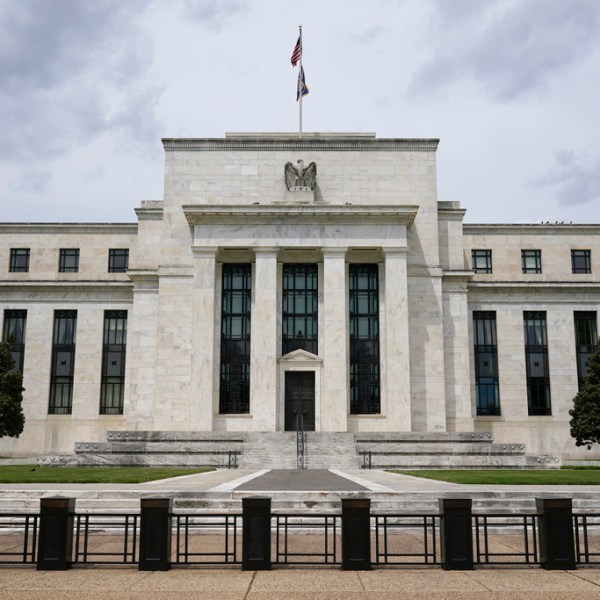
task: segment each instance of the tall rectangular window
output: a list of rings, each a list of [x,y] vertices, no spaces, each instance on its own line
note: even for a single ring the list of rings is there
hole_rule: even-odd
[[[522,273],[527,274],[537,274],[542,273],[541,250],[521,250],[522,258]]]
[[[540,415],[544,416],[551,415],[551,404],[547,336],[546,311],[525,311],[524,316],[524,331],[528,404],[528,412],[530,416]]]
[[[574,311],[575,338],[578,384],[579,389],[582,389],[583,382],[588,373],[588,360],[590,356],[594,351],[597,341],[597,331],[596,312],[588,311]]]
[[[591,250],[571,250],[572,273],[577,274],[587,274],[591,273]]]
[[[350,264],[349,269],[349,302],[350,354],[350,414],[380,414],[380,378],[379,343],[378,264]]]
[[[492,273],[492,251],[489,249],[472,249],[472,268],[475,273]]]
[[[474,346],[475,368],[476,398],[476,407],[477,415],[500,415],[499,383],[496,329],[496,313],[492,311],[473,311]]]
[[[71,414],[72,408],[73,385],[75,353],[77,310],[56,310],[54,314],[53,344],[52,353],[49,408],[49,414]]]
[[[220,383],[219,410],[220,414],[236,414],[249,412],[250,371],[250,331],[251,309],[251,264],[223,264],[222,281],[221,342]]]
[[[129,251],[128,249],[109,249],[109,257],[108,272],[124,272],[128,269]]]
[[[10,251],[10,263],[9,268],[10,272],[28,272],[29,270],[30,248],[12,248]]]
[[[27,310],[4,310],[3,341],[11,344],[11,350],[16,370],[23,373],[25,342],[25,335]]]
[[[101,385],[100,404],[100,414],[123,414],[123,408],[127,328],[127,310],[106,310],[104,314],[104,324]]]
[[[79,266],[79,249],[60,249],[59,254],[59,272],[78,272]]]
[[[282,295],[283,299],[282,314],[282,353],[286,354],[297,349],[304,349],[314,354],[318,354],[318,273],[316,264],[284,264],[283,269],[283,286]]]

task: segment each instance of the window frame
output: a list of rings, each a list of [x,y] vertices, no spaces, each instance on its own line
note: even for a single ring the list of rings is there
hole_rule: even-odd
[[[9,272],[29,272],[30,262],[30,248],[11,248],[10,253]],[[24,265],[19,264],[19,257],[24,257],[25,261]]]
[[[282,318],[281,322],[282,354],[285,355],[297,349],[303,349],[316,355],[318,354],[318,292],[319,288],[318,275],[318,265],[314,263],[284,263],[282,270]],[[286,333],[293,324],[291,337]],[[296,327],[298,322],[302,323],[302,328]],[[301,332],[304,337],[298,337]],[[304,304],[304,310],[300,310]]]
[[[587,249],[571,249],[571,265],[573,274],[591,274],[591,250]],[[577,264],[582,258],[584,265],[582,266]]]
[[[80,248],[60,248],[59,251],[59,269],[58,269],[60,273],[77,273],[79,270],[79,266]],[[74,259],[74,264],[68,264],[68,259]]]
[[[548,352],[547,323],[547,311],[523,311],[523,318],[526,373],[528,409],[528,416],[552,416],[552,410],[550,380],[550,370]],[[536,356],[543,361],[542,370],[543,374],[539,376],[532,375],[532,364]],[[539,401],[542,392],[545,397],[543,406]],[[540,367],[536,362],[535,367]]]
[[[471,258],[472,270],[477,274],[490,274],[493,272],[492,261],[492,249],[472,249],[471,254]],[[478,264],[481,259],[485,264],[481,268]]]
[[[542,274],[542,262],[541,249],[521,249],[522,269],[522,274]],[[528,263],[529,260],[534,260],[534,266],[529,266]]]
[[[129,248],[111,248],[108,252],[108,273],[123,273],[127,271],[129,267]],[[117,258],[121,258],[124,257],[124,265],[120,265],[116,266],[115,263]]]
[[[496,311],[473,311],[473,342],[475,373],[476,405],[476,416],[501,416],[499,386]],[[481,374],[482,358],[487,357],[492,363],[490,368],[491,374]],[[492,402],[489,401],[490,389],[492,397]],[[483,323],[482,327],[478,323]],[[485,326],[486,321],[489,325]]]

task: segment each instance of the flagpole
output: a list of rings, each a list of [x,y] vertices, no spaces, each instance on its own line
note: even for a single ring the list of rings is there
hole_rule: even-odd
[[[299,137],[302,138],[302,105],[303,89],[301,89],[299,96]],[[302,27],[300,24],[299,28],[300,46],[301,52],[300,50],[299,67],[299,79],[302,72],[302,54],[303,50],[302,43]]]

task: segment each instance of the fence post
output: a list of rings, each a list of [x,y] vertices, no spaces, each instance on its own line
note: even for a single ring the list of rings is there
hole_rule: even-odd
[[[139,551],[139,563],[138,570],[143,571],[166,571],[170,569],[171,563],[171,541],[172,537],[171,526],[172,498],[143,498],[141,501]]]
[[[271,559],[271,497],[249,497],[242,499],[242,523],[243,527],[242,550],[242,570],[270,570],[272,566]]]
[[[371,570],[370,507],[370,498],[343,498],[342,503],[342,570]]]
[[[37,555],[37,570],[67,570],[72,564],[73,526],[75,503],[75,498],[56,497],[40,498],[40,516],[39,537]]]
[[[441,516],[441,555],[442,567],[446,570],[473,570],[474,566],[473,555],[472,510],[472,499],[456,499],[444,498],[439,500]]]
[[[541,566],[545,569],[561,569],[572,570],[576,569],[572,499],[568,498],[536,498],[537,511],[540,516],[539,529],[539,542]]]

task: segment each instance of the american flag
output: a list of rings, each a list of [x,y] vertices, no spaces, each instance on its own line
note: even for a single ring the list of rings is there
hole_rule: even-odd
[[[301,37],[299,37],[297,42],[294,48],[291,58],[291,62],[292,66],[296,66],[301,57],[302,51],[302,46]]]

